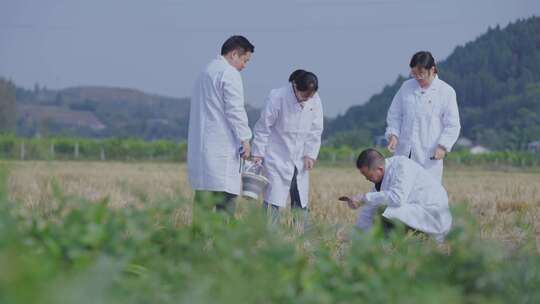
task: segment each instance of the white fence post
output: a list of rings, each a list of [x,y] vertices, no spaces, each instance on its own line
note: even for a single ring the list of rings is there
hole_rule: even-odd
[[[54,143],[51,143],[50,148],[50,155],[53,160],[55,157],[55,147]]]
[[[105,156],[105,152],[103,147],[101,147],[100,150],[100,157],[101,161],[105,161],[106,160]]]
[[[75,158],[79,158],[79,144],[77,141],[75,144]]]
[[[23,160],[25,159],[25,153],[26,155],[25,146],[24,142],[21,142],[20,147],[20,159]]]

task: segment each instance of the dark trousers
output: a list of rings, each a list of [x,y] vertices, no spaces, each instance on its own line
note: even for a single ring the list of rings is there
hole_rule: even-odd
[[[304,227],[307,225],[308,211],[307,207],[302,207],[300,196],[298,188],[297,181],[298,170],[295,166],[294,172],[289,191],[291,203],[291,210],[298,213],[302,214]],[[272,222],[275,223],[279,220],[279,207],[274,205],[269,204],[269,203],[265,201],[263,202],[264,212],[271,206],[271,212]]]
[[[397,228],[395,223],[391,220],[388,219],[382,215],[384,208],[381,212],[379,208],[379,215],[381,219],[381,224],[383,229],[384,237],[388,237],[391,232]],[[408,226],[409,225],[404,225],[405,227],[405,233],[409,234],[418,235],[425,235],[425,233]]]
[[[210,191],[195,191],[195,195],[192,212],[192,231],[195,236],[207,236],[211,235],[213,227],[217,221],[221,221],[224,225],[234,219],[235,205],[235,201],[236,195],[230,194],[230,193]]]
[[[300,196],[297,183],[297,177],[298,171],[296,167],[295,166],[293,177],[291,183],[290,190],[289,190],[291,202],[291,209],[299,208],[302,209],[307,209],[307,207],[302,207],[301,202]]]
[[[236,201],[237,195],[224,192],[207,191],[203,191],[197,190],[195,193],[194,204],[194,209],[199,209],[209,211],[215,210],[219,212],[224,212],[230,215],[234,215],[236,205]]]

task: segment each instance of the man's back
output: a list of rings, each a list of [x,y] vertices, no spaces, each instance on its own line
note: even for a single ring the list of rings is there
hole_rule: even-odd
[[[221,56],[207,64],[195,84],[191,101],[189,129],[188,134],[188,170],[190,183],[195,190],[225,191],[229,193],[238,194],[240,190],[238,167],[239,167],[238,148],[241,142],[235,133],[243,133],[242,136],[250,138],[251,132],[247,124],[247,116],[245,112],[242,81],[240,73]]]
[[[398,219],[409,226],[424,232],[435,235],[436,238],[440,238],[448,232],[451,226],[452,219],[449,209],[447,192],[437,179],[432,176],[428,171],[415,162],[403,156],[396,156],[386,159],[387,164],[381,190],[389,192],[390,203],[382,216],[392,219]]]
[[[213,60],[207,65],[197,80],[194,87],[191,100],[190,114],[190,118],[196,117],[196,120],[190,119],[189,132],[203,131],[207,121],[217,122],[225,124],[224,109],[224,82],[234,78],[229,75],[238,74],[235,80],[241,80],[239,73],[235,71],[221,56]]]
[[[424,204],[434,200],[447,202],[447,195],[446,191],[439,181],[423,167],[414,161],[404,156],[394,156],[386,159],[386,168],[385,177],[383,181],[383,189],[391,190],[388,188],[392,186],[397,186],[407,192],[404,197],[402,195],[400,204],[405,203]]]

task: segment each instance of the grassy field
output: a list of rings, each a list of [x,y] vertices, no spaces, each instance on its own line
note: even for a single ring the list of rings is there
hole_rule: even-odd
[[[11,200],[19,203],[30,209],[46,209],[55,199],[53,193],[53,185],[57,185],[66,194],[95,201],[108,197],[112,207],[139,206],[162,200],[171,199],[179,196],[191,198],[192,194],[187,180],[185,164],[171,163],[119,163],[87,162],[28,162],[10,162],[11,171],[8,187]],[[506,172],[462,167],[456,168],[446,168],[444,180],[452,205],[463,203],[467,204],[467,208],[480,224],[478,233],[482,238],[498,240],[512,246],[520,243],[527,235],[524,228],[534,232],[538,248],[540,248],[540,173],[513,171]],[[335,199],[344,194],[352,194],[368,190],[370,185],[354,168],[336,167],[319,167],[314,170],[311,179],[311,217],[313,221],[331,225],[354,225],[356,214]],[[184,205],[173,214],[178,225],[190,224],[191,209]],[[240,201],[241,206],[260,203],[258,202]]]
[[[355,169],[343,167],[320,167],[313,171],[311,194],[311,229],[305,234],[293,223],[291,213],[285,212],[280,225],[267,225],[260,208],[260,202],[240,200],[235,221],[212,212],[200,213],[201,219],[192,220],[191,191],[187,183],[185,165],[160,163],[69,162],[27,162],[0,162],[0,303],[283,303],[538,303],[540,299],[539,208],[540,173],[513,171],[492,171],[464,168],[447,168],[444,182],[449,192],[454,216],[454,228],[443,245],[397,231],[386,238],[377,226],[369,235],[353,229],[356,214],[337,201],[337,196],[369,190],[370,185]]]

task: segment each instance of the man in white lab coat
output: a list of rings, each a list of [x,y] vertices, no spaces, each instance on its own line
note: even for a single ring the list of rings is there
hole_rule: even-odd
[[[269,181],[264,197],[264,207],[272,206],[273,221],[277,220],[277,212],[280,207],[285,207],[287,199],[290,194],[291,202],[291,208],[302,210],[306,219],[309,202],[309,172],[313,167],[318,156],[323,128],[323,110],[321,101],[317,93],[318,87],[318,80],[315,74],[302,70],[297,70],[291,74],[288,85],[271,91],[261,115],[254,128],[253,159],[257,162],[262,162]]]
[[[459,135],[460,129],[460,121],[455,91],[451,86],[438,78],[435,61],[430,52],[422,51],[415,53],[410,62],[411,74],[412,79],[405,81],[393,99],[387,115],[387,128],[385,134],[389,142],[388,147],[390,152],[410,158],[429,171],[437,180],[442,181],[443,167],[443,158],[451,150]]]
[[[361,152],[357,160],[357,167],[362,175],[375,184],[371,191],[365,194],[359,194],[350,198],[345,196],[338,199],[348,203],[349,207],[356,209],[364,205],[358,217],[357,226],[364,230],[368,230],[372,227],[374,219],[379,213],[380,207],[384,208],[382,215],[382,221],[388,228],[392,221],[398,221],[402,223],[409,229],[422,232],[431,236],[438,242],[442,242],[451,228],[452,218],[449,208],[447,192],[438,180],[434,179],[429,172],[412,160],[403,156],[396,156],[386,159],[375,149],[368,149]]]
[[[209,63],[196,81],[191,101],[188,137],[188,153],[187,157],[189,181],[195,191],[195,201],[199,208],[214,208],[234,214],[234,199],[241,192],[240,157],[245,159],[249,157],[251,148],[250,141],[252,134],[248,124],[248,119],[245,111],[243,85],[240,71],[245,68],[255,48],[244,36],[232,36],[223,44],[220,55]]]

